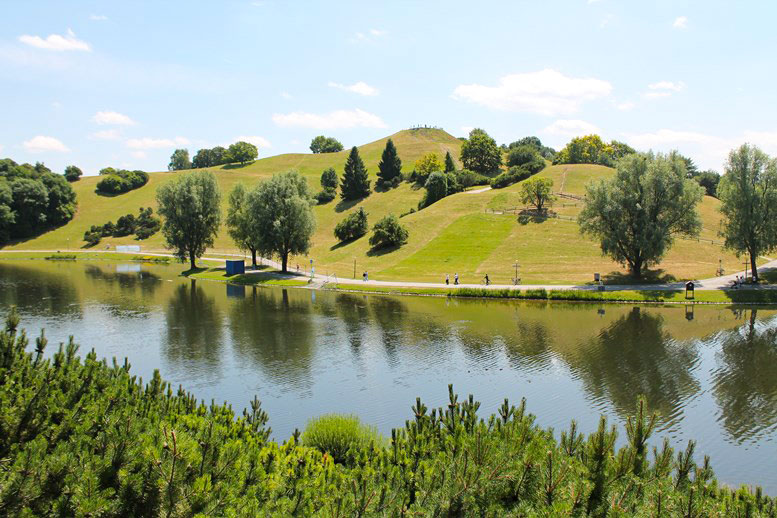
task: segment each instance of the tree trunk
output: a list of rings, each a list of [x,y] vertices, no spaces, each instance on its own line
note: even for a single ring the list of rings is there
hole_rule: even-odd
[[[282,272],[285,273],[287,272],[287,267],[288,253],[283,253],[281,257],[282,259]]]
[[[636,279],[641,279],[642,275],[642,261],[643,260],[639,259],[634,261],[631,265],[631,272],[632,276]]]
[[[757,254],[755,254],[751,252],[750,255],[750,260],[751,266],[753,283],[758,281],[757,265],[756,262]]]
[[[251,249],[252,255],[252,265],[255,270],[257,267],[257,253],[256,249]]]
[[[190,252],[190,266],[193,271],[196,267],[196,258],[194,252]]]

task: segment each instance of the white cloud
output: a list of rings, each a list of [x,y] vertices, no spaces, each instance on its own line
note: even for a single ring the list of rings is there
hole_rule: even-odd
[[[587,2],[589,5],[595,3],[599,2],[601,0],[588,0]]]
[[[582,120],[558,120],[541,131],[544,133],[552,135],[557,135],[569,137],[573,137],[592,134],[596,134],[600,133],[600,129],[595,125]]]
[[[303,112],[294,112],[286,114],[273,114],[272,119],[278,126],[285,127],[302,127],[306,128],[327,130],[338,129],[347,129],[359,127],[370,128],[383,128],[387,127],[383,120],[378,116],[359,109],[352,110],[339,110],[324,114],[318,114]]]
[[[583,102],[608,96],[613,88],[608,81],[591,78],[570,78],[550,68],[535,72],[509,75],[501,78],[497,86],[488,86],[476,84],[462,85],[456,87],[452,95],[454,99],[467,101],[501,111],[530,112],[550,116],[577,112]]]
[[[668,92],[664,91],[662,92],[649,92],[644,94],[644,97],[648,99],[655,99],[664,98],[668,97],[672,95],[671,92]]]
[[[348,40],[352,43],[363,42],[369,42],[384,37],[388,35],[388,31],[384,30],[378,29],[373,28],[366,32],[357,32]]]
[[[250,143],[254,145],[258,148],[271,148],[272,146],[270,142],[266,138],[259,136],[238,136],[233,139],[233,143],[234,142],[242,141]]]
[[[374,29],[370,29],[370,34],[373,36],[378,37],[382,37],[387,35],[389,31],[377,29],[372,28]]]
[[[108,19],[108,17],[104,15],[91,14],[89,18],[90,20],[95,21],[104,21]]]
[[[615,18],[613,14],[607,14],[602,20],[599,25],[599,27],[603,29],[604,28],[608,26]]]
[[[134,157],[138,159],[144,159],[147,157],[147,153],[144,151],[134,151],[130,154]]]
[[[92,138],[102,140],[119,140],[121,137],[120,131],[116,129],[107,129],[109,130],[104,130],[96,132],[90,135]]]
[[[280,93],[281,97],[287,100],[288,100],[292,99],[292,95],[289,93],[285,91],[284,91]]]
[[[660,81],[648,85],[648,88],[652,90],[667,90],[677,92],[684,90],[686,86],[684,82],[681,81],[676,83],[669,81]]]
[[[688,20],[686,16],[680,16],[675,19],[673,23],[673,27],[679,29],[683,29],[687,28],[687,24]]]
[[[127,139],[126,146],[134,149],[155,149],[172,148],[178,146],[184,146],[190,144],[189,140],[183,137],[176,137],[173,139],[157,139],[146,137],[142,138]]]
[[[379,91],[378,89],[367,84],[365,82],[359,81],[351,85],[346,85],[329,81],[328,86],[330,87],[359,94],[365,96],[374,96],[378,95]]]
[[[31,152],[45,152],[49,151],[56,152],[68,152],[71,150],[55,137],[38,135],[29,140],[24,142],[23,145],[25,149]]]
[[[624,111],[628,111],[634,108],[635,107],[635,103],[628,101],[627,101],[619,103],[615,105],[618,110]]]
[[[102,125],[133,125],[136,123],[129,116],[113,111],[99,111],[93,116],[92,120],[96,123]]]
[[[54,34],[50,35],[44,39],[39,36],[23,35],[19,37],[19,41],[28,45],[41,49],[57,51],[68,51],[72,50],[79,51],[91,51],[90,45],[82,40],[78,40],[72,30],[68,29],[66,36]]]

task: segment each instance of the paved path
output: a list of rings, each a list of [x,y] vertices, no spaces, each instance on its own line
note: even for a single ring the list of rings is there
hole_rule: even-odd
[[[476,194],[488,191],[492,189],[491,186],[488,186],[480,189],[470,190],[464,191],[465,194]]]
[[[454,284],[420,282],[404,281],[380,281],[374,280],[364,281],[344,278],[340,279],[333,275],[328,276],[318,273],[313,277],[312,288],[319,288],[331,283],[346,285],[362,285],[380,287],[433,288],[453,288]],[[488,286],[479,283],[473,284],[462,283],[455,287],[479,288],[492,290],[503,289],[585,290],[590,291],[596,291],[598,286],[591,284],[565,285],[540,284],[536,285],[522,284],[518,286],[507,284],[492,284]],[[684,282],[660,284],[640,285],[606,285],[606,291],[630,290],[645,291],[671,291],[684,290]],[[723,289],[731,287],[737,275],[743,276],[746,272],[742,271],[723,276],[698,280],[694,280],[696,289],[705,290]],[[119,252],[107,250],[92,250],[98,253],[124,253],[135,256],[139,255],[165,257],[175,257],[171,254],[155,252]],[[47,253],[84,252],[65,250],[8,250],[0,253],[5,254],[38,252]],[[310,278],[310,274],[291,272],[284,274],[277,272],[278,278]],[[759,273],[777,269],[777,260],[772,260],[759,267]],[[280,263],[261,257],[261,264],[280,270]],[[760,285],[758,286],[745,286],[745,289],[777,289],[777,285]],[[223,253],[219,255],[244,259],[245,255]],[[267,273],[260,270],[247,270],[246,274]],[[208,261],[225,262],[222,258],[206,258]]]

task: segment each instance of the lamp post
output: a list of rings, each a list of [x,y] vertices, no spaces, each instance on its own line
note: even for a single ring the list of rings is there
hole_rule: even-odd
[[[518,272],[519,264],[517,260],[516,259],[514,264],[515,272],[515,276],[513,280],[513,284],[516,285],[518,284]]]

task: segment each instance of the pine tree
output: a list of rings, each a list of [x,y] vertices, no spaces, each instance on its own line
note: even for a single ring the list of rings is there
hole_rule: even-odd
[[[378,165],[379,170],[378,175],[378,185],[388,186],[393,184],[396,178],[400,178],[401,172],[401,160],[398,155],[396,148],[392,140],[389,138],[382,154],[381,160]]]
[[[451,155],[449,151],[447,153],[446,151],[445,162],[445,167],[444,172],[449,173],[454,172],[456,168],[455,169],[455,164]]]
[[[345,164],[343,177],[341,185],[341,198],[345,200],[353,200],[368,196],[370,193],[370,182],[368,179],[367,170],[359,154],[358,149],[354,146],[351,150]]]

